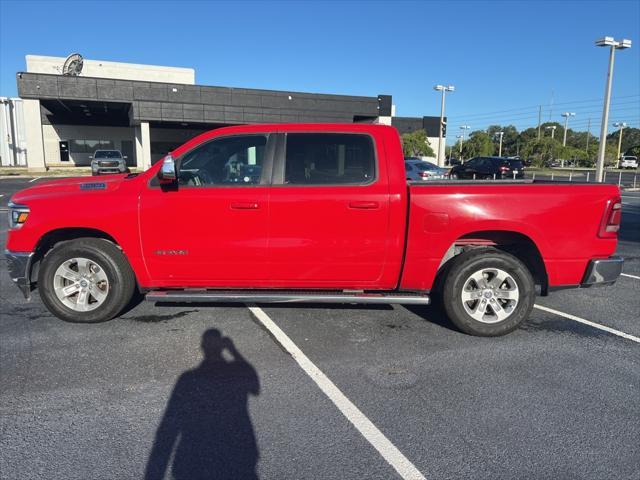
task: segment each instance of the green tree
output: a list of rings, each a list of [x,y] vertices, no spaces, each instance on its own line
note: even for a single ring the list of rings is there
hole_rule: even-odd
[[[519,134],[515,126],[511,125],[504,126],[492,125],[487,128],[487,133],[494,141],[495,146],[493,154],[498,155],[499,153],[499,136],[496,134],[501,131],[503,132],[502,153],[503,156],[514,156],[518,154]]]
[[[470,138],[463,143],[463,158],[468,159],[477,156],[489,156],[493,154],[494,148],[494,143],[489,134],[483,131],[475,131],[470,134]]]
[[[401,136],[403,152],[406,157],[418,157],[422,156],[431,157],[435,157],[435,153],[431,147],[427,137],[426,131],[422,129],[410,133],[406,133]]]
[[[623,154],[628,150],[632,148],[640,145],[640,128],[623,128],[622,139],[621,154]],[[617,145],[620,133],[620,130],[618,129],[607,136],[608,143],[612,143],[616,145],[616,153],[617,151]]]
[[[558,151],[562,148],[561,142],[555,139],[551,139],[550,137],[543,137],[539,140],[536,138],[530,139],[521,149],[521,155],[523,158],[532,159],[534,165],[538,167],[543,167],[546,162],[555,159]]]
[[[631,148],[626,151],[625,154],[626,155],[634,156],[639,157],[640,155],[640,145],[638,145],[636,146]]]

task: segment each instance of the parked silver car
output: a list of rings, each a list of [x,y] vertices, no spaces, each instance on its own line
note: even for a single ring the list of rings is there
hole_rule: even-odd
[[[90,156],[91,160],[92,175],[127,173],[130,171],[127,166],[126,163],[127,156],[123,156],[119,150],[96,150],[94,155]]]
[[[408,157],[410,158],[405,158],[406,179],[412,181],[441,180],[448,178],[448,169],[439,167],[431,162],[422,160],[418,158]]]

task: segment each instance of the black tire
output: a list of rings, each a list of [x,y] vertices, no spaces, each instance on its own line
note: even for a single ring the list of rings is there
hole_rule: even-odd
[[[38,278],[38,287],[41,299],[49,311],[57,317],[67,322],[82,323],[96,323],[110,320],[119,314],[129,303],[136,288],[135,276],[126,258],[120,249],[108,240],[96,238],[81,238],[59,243],[45,255],[41,263]],[[81,312],[73,309],[64,304],[54,292],[54,280],[55,272],[62,263],[76,257],[85,258],[99,265],[105,272],[109,285],[106,298],[103,303],[93,310]]]
[[[500,336],[511,332],[527,319],[533,307],[535,296],[535,284],[531,274],[525,265],[517,258],[512,255],[493,248],[476,248],[463,253],[453,258],[449,267],[444,272],[445,277],[441,294],[441,303],[448,317],[457,328],[466,333],[477,336]],[[503,320],[492,323],[486,323],[472,317],[465,309],[461,296],[466,281],[477,271],[492,268],[500,269],[509,274],[518,287],[519,296],[518,301],[511,314]]]
[[[454,172],[450,174],[451,179],[456,180],[460,178],[458,173],[456,172]]]

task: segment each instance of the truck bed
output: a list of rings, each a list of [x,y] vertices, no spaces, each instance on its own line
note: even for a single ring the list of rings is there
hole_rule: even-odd
[[[621,196],[615,185],[525,180],[446,181],[408,182],[409,204],[409,221],[406,253],[401,288],[430,289],[432,285],[424,279],[434,278],[449,249],[458,244],[472,243],[475,238],[482,244],[491,245],[492,239],[500,236],[502,232],[512,232],[535,245],[546,266],[549,286],[579,286],[587,266],[584,251],[591,252],[592,257],[609,257],[615,252],[616,238],[600,238],[597,233],[608,204]]]

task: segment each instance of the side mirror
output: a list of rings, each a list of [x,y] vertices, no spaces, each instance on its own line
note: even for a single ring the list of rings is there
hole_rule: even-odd
[[[169,153],[164,159],[160,169],[158,172],[158,177],[162,183],[171,183],[175,182],[177,178],[176,165],[174,160]]]

